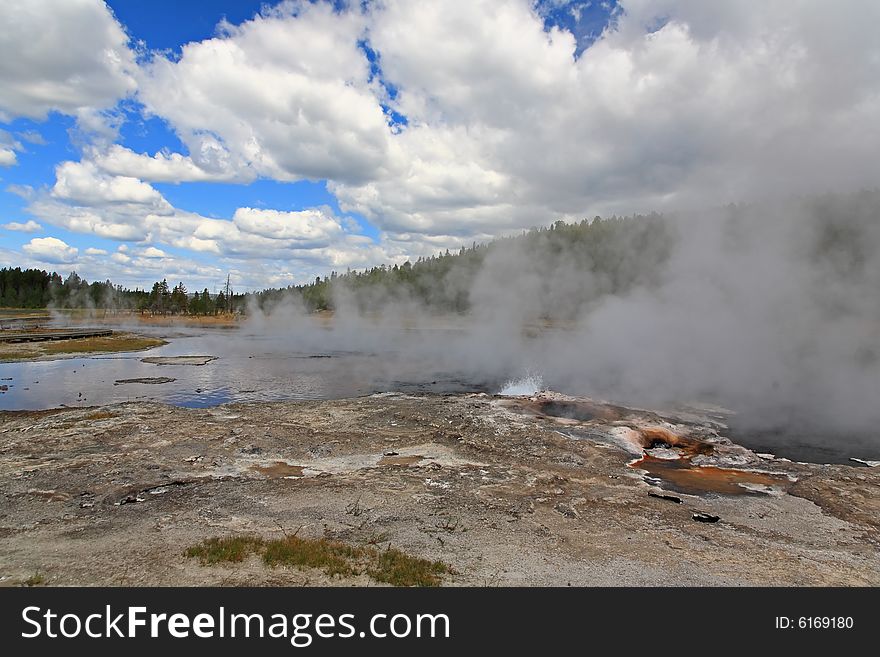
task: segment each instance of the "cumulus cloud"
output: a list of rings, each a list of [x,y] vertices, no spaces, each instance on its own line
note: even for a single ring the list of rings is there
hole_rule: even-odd
[[[161,151],[153,155],[138,153],[117,144],[102,152],[96,152],[93,162],[102,170],[113,175],[133,177],[150,182],[202,182],[206,181],[221,182],[247,182],[254,179],[255,174],[252,168],[246,166],[234,167],[226,158],[202,158],[203,165],[196,164],[192,157],[177,153]]]
[[[251,169],[258,175],[283,180],[310,179],[367,180],[383,164],[389,138],[386,119],[372,91],[370,65],[358,45],[366,28],[364,16],[357,10],[336,12],[329,3],[285,3],[237,26],[227,24],[221,37],[185,45],[179,58],[173,59],[158,55],[139,73],[140,98],[149,111],[169,120],[186,146],[197,168],[213,172],[235,169]]]
[[[574,36],[562,30],[547,30],[525,2],[408,3],[389,0],[372,16],[371,45],[380,53],[384,76],[399,89],[393,106],[410,120],[410,127],[395,139],[387,174],[365,184],[333,186],[344,208],[362,212],[390,231],[415,230],[428,234],[459,233],[475,229],[502,231],[572,214],[676,208],[814,190],[875,184],[880,168],[873,155],[880,132],[872,116],[880,107],[880,51],[869,26],[880,16],[876,3],[859,3],[858,11],[800,2],[797,9],[772,3],[755,7],[729,2],[720,7],[685,1],[625,2],[619,21],[577,59]]]
[[[104,108],[113,106],[117,100],[134,90],[134,58],[127,45],[128,36],[101,0],[67,0],[60,2],[45,0],[4,0],[0,5],[0,81],[3,92],[0,96],[0,120],[8,121],[19,116],[42,119],[52,110],[73,114],[88,108]]]
[[[309,247],[326,246],[343,235],[343,228],[328,207],[294,212],[284,212],[275,210],[244,207],[236,210],[233,216],[233,221],[238,228],[244,232],[267,238],[284,240],[303,248]]]
[[[13,166],[17,164],[17,158],[16,151],[23,149],[22,144],[19,142],[7,131],[0,129],[0,166]]]
[[[127,176],[112,176],[100,172],[94,164],[88,161],[78,162],[67,161],[56,166],[56,182],[52,190],[52,195],[57,198],[86,205],[102,205],[108,203],[134,203],[152,207],[158,211],[171,209],[158,191],[148,184],[135,178]]]
[[[42,226],[33,220],[29,220],[23,223],[17,222],[9,222],[4,224],[0,224],[0,228],[12,231],[30,233],[39,232],[43,230]]]
[[[47,263],[61,264],[70,263],[75,261],[78,253],[78,249],[70,246],[62,240],[54,237],[48,237],[44,238],[35,238],[21,247],[25,253],[39,261]]]
[[[148,227],[143,223],[148,210],[136,204],[120,204],[113,206],[97,207],[81,206],[65,203],[46,195],[40,195],[27,207],[27,211],[46,223],[61,227],[73,232],[90,234],[109,239],[129,241],[140,241],[146,239],[149,235]]]
[[[14,166],[17,162],[17,158],[16,154],[12,149],[6,148],[0,148],[0,166]]]
[[[162,258],[166,257],[166,253],[158,248],[152,247],[148,247],[141,252],[141,256],[148,258]]]
[[[65,162],[56,167],[56,183],[48,190],[34,191],[29,200],[28,211],[46,223],[72,231],[124,242],[137,242],[139,247],[131,252],[124,243],[105,262],[103,271],[116,271],[127,276],[140,267],[144,276],[163,267],[170,271],[179,271],[183,261],[162,249],[162,245],[222,260],[229,269],[233,265],[244,273],[252,267],[257,273],[241,275],[256,286],[277,280],[279,270],[294,270],[301,279],[334,269],[366,266],[380,261],[405,260],[402,249],[390,242],[379,244],[355,232],[327,206],[294,211],[245,207],[239,208],[228,218],[208,217],[174,207],[152,186],[136,178],[109,174],[89,159],[78,162]],[[103,255],[86,251],[85,256]]]
[[[508,232],[565,217],[689,207],[764,196],[872,184],[880,171],[874,152],[880,132],[872,118],[880,108],[880,51],[870,28],[880,16],[877,3],[857,3],[847,11],[816,3],[746,5],[730,2],[711,7],[688,0],[626,0],[606,31],[582,53],[573,33],[546,25],[533,3],[488,0],[416,3],[388,0],[362,11],[357,5],[336,12],[329,4],[287,3],[203,42],[186,45],[179,60],[157,57],[140,73],[141,95],[149,110],[169,120],[192,154],[136,154],[118,149],[99,160],[106,171],[158,180],[247,179],[251,177],[327,179],[344,210],[362,213],[394,239],[413,244],[443,237],[447,243]],[[368,43],[378,57],[376,75],[358,40]],[[405,118],[405,125],[389,126],[388,108]]]

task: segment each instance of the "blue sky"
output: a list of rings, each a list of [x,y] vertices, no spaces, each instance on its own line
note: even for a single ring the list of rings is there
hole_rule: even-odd
[[[878,82],[876,40],[868,28],[876,4],[844,17],[820,3],[794,15],[770,3],[750,8],[736,2],[721,2],[712,10],[686,0],[441,0],[364,2],[291,0],[282,4],[223,0],[64,0],[8,0],[0,5],[0,110],[0,266],[34,266],[132,285],[148,285],[158,277],[183,278],[190,288],[210,286],[231,274],[241,289],[286,285],[336,271],[404,261],[553,222],[603,214],[660,211],[791,193],[874,184],[876,177],[873,131]]]
[[[138,42],[143,41],[149,50],[171,50],[179,53],[180,47],[187,42],[198,41],[215,36],[218,23],[222,20],[237,24],[249,19],[259,12],[264,3],[245,0],[190,0],[186,2],[176,2],[172,0],[153,0],[146,2],[139,0],[109,0],[108,4],[117,18],[125,27],[132,39]]]

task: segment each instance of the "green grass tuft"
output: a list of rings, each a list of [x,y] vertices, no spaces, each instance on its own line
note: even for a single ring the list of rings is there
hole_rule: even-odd
[[[341,542],[324,539],[305,539],[294,536],[267,542],[263,557],[264,562],[270,566],[288,565],[300,568],[315,568],[320,569],[330,576],[348,576],[360,574],[354,563],[363,557],[366,551],[362,548],[351,546]]]
[[[23,582],[24,586],[31,587],[38,586],[46,583],[46,579],[45,576],[37,572],[28,578]]]
[[[185,553],[186,557],[198,557],[203,564],[216,564],[222,562],[240,562],[253,553],[260,551],[264,547],[264,542],[261,538],[252,536],[242,536],[238,537],[216,538],[207,539],[198,544],[187,549]]]
[[[411,556],[398,549],[391,548],[381,551],[369,546],[358,546],[324,538],[316,539],[288,536],[281,539],[266,540],[253,536],[209,538],[185,551],[185,556],[200,559],[203,564],[210,565],[226,562],[240,562],[252,554],[260,555],[264,563],[272,568],[286,566],[302,569],[311,568],[321,570],[331,577],[347,577],[365,573],[376,581],[397,586],[439,586],[442,582],[441,575],[454,573],[448,565],[440,561],[433,561]]]
[[[451,568],[446,564],[440,561],[433,561],[411,556],[395,548],[389,548],[378,553],[374,564],[367,572],[375,580],[397,586],[419,586],[430,587],[439,586],[441,580],[439,576],[451,572]]]

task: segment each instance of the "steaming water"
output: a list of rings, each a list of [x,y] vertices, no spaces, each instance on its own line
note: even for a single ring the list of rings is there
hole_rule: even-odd
[[[34,362],[0,363],[0,384],[9,388],[0,394],[0,410],[31,410],[64,406],[81,407],[128,401],[155,401],[188,407],[210,407],[225,403],[344,398],[381,392],[438,393],[484,392],[512,396],[531,395],[545,388],[575,395],[586,394],[562,378],[538,376],[519,362],[506,365],[504,359],[496,359],[491,373],[480,374],[481,368],[454,356],[462,347],[456,332],[430,330],[382,331],[376,340],[360,331],[355,341],[328,334],[292,342],[289,336],[242,329],[152,329],[140,326],[137,331],[162,337],[170,343],[148,351]],[[776,430],[759,430],[733,419],[730,436],[737,442],[757,451],[766,451],[795,460],[847,463],[850,457],[877,460],[880,456],[876,435],[837,435],[795,422],[789,415]],[[181,355],[211,355],[219,357],[205,365],[158,365],[141,362],[145,356],[177,356]],[[119,379],[169,377],[176,380],[162,384],[129,383],[117,385]]]
[[[539,375],[530,374],[524,377],[508,380],[498,393],[499,395],[510,396],[528,396],[533,395],[539,392],[543,389],[543,378]]]
[[[456,371],[440,360],[402,358],[390,347],[370,352],[342,349],[291,351],[289,341],[282,338],[228,329],[176,330],[172,333],[139,328],[140,333],[152,333],[169,340],[169,344],[147,351],[45,361],[0,364],[0,383],[9,389],[0,395],[0,410],[29,410],[68,406],[87,406],[126,401],[155,401],[189,407],[208,407],[230,402],[247,402],[343,398],[388,391],[446,393],[495,391],[498,383]],[[159,365],[140,362],[145,356],[213,355],[219,358],[202,366],[176,364]],[[174,382],[159,384],[134,383],[115,384],[119,379],[174,377]],[[410,331],[405,339],[419,339]]]

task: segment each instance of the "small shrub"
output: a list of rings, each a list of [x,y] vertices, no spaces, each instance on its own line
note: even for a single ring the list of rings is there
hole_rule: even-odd
[[[46,583],[46,577],[40,573],[34,573],[34,574],[25,580],[24,580],[23,584],[28,587],[32,587],[41,585]]]

